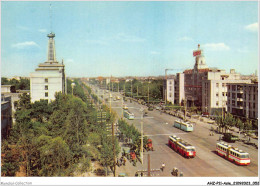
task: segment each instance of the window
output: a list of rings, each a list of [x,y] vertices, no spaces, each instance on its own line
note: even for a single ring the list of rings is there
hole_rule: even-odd
[[[45,97],[48,97],[48,92],[45,92]]]
[[[225,96],[225,94],[226,93],[222,92],[222,96]]]
[[[220,96],[218,95],[220,94],[216,93],[216,97]]]
[[[45,83],[48,83],[48,78],[45,78]]]
[[[45,85],[45,90],[48,90],[48,85]]]
[[[216,83],[216,87],[219,87],[219,83]]]
[[[219,104],[218,100],[216,103],[216,106],[220,105]]]

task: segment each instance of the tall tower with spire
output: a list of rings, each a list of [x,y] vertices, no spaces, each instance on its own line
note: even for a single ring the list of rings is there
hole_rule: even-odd
[[[49,38],[48,42],[47,57],[47,61],[39,64],[35,71],[30,74],[30,89],[31,101],[33,102],[37,101],[41,99],[46,99],[50,101],[55,99],[55,94],[58,92],[66,93],[66,85],[65,66],[62,60],[62,63],[59,63],[56,59],[55,41],[54,40],[55,34],[52,32],[47,35],[48,39]]]

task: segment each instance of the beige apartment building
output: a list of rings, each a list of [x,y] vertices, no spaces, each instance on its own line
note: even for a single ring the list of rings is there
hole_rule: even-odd
[[[231,69],[229,74],[224,71],[226,70],[210,69],[209,70],[204,76],[204,80],[202,82],[202,110],[203,112],[207,112],[211,114],[218,114],[215,112],[220,112],[222,109],[227,112],[227,97],[228,93],[227,92],[227,88],[228,84],[233,83],[250,83],[250,80],[241,80],[240,75],[241,74],[236,73],[235,70]]]
[[[227,111],[235,115],[253,119],[258,119],[258,82],[254,83],[232,83],[228,84],[227,89],[228,94],[227,101]]]

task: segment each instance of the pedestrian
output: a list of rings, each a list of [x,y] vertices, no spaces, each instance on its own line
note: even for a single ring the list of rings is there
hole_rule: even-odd
[[[163,171],[164,171],[165,165],[165,163],[163,163],[161,168],[162,170]]]
[[[143,177],[143,172],[141,172],[141,177]]]
[[[135,177],[138,177],[139,175],[137,171],[135,174]]]
[[[126,158],[124,156],[123,160],[124,164],[123,162],[124,167],[126,163]]]

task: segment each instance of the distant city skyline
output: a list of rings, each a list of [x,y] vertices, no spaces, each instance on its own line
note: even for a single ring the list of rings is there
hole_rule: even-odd
[[[178,69],[169,73],[171,74],[193,68],[195,60],[192,54],[199,43],[204,51],[206,63],[210,68],[216,67],[228,71],[234,69],[245,76],[258,71],[259,59],[258,34],[259,30],[258,15],[258,2],[236,1],[217,2],[212,1],[204,2],[199,1],[183,2],[178,1],[172,2],[76,2],[51,2],[52,18],[52,26],[50,26],[50,2],[35,2],[37,1],[12,2],[2,1],[1,6],[1,77],[24,76],[29,77],[30,73],[34,71],[38,64],[47,61],[47,35],[51,31],[55,33],[56,56],[58,61],[64,60],[66,76],[70,77],[125,76],[156,76],[163,75],[166,68]]]

